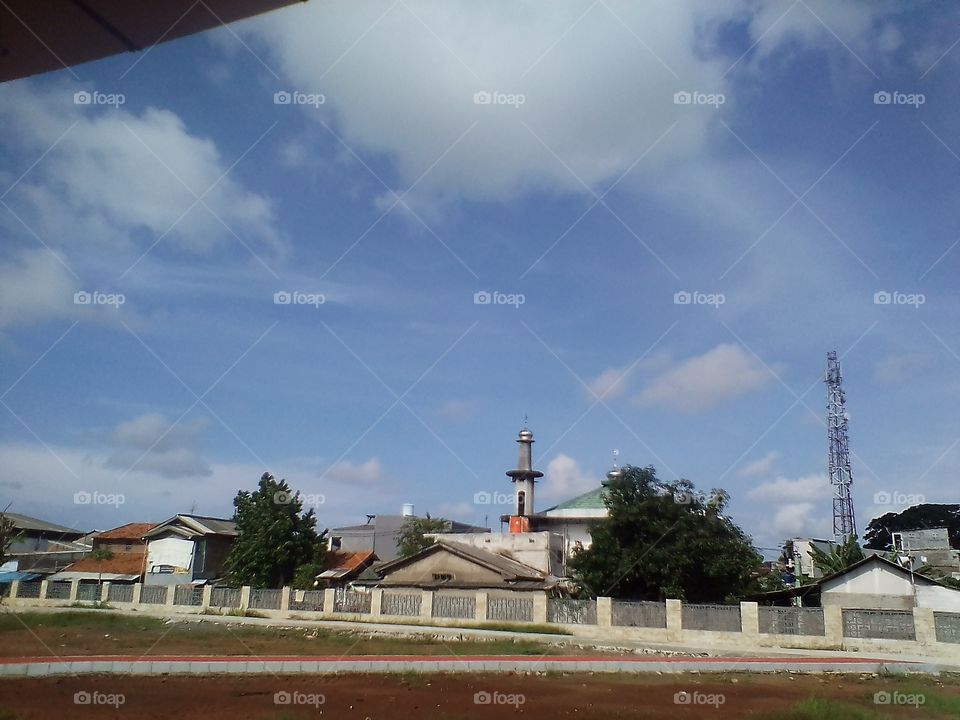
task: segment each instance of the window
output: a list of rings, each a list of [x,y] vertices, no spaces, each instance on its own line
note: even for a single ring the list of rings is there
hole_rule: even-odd
[[[520,490],[517,494],[517,515],[521,516],[525,515],[525,492]]]
[[[433,573],[433,580],[440,582],[452,581],[454,578],[453,574],[449,573]]]
[[[330,550],[340,550],[342,543],[342,538],[338,536],[330,537]]]

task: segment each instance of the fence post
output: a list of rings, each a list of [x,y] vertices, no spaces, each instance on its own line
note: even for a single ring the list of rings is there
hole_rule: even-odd
[[[434,591],[422,590],[420,613],[421,620],[422,619],[430,620],[432,618],[433,592]]]
[[[677,599],[667,599],[665,602],[665,608],[667,631],[667,636],[669,640],[681,641],[682,637],[682,601]]]
[[[285,586],[281,588],[280,606],[279,611],[282,613],[289,613],[289,609],[291,592],[291,586]]]
[[[100,591],[100,602],[106,602],[109,597],[109,590],[111,583],[108,581],[101,584]]]
[[[47,580],[42,580],[40,585],[39,596],[38,600],[46,600],[48,587],[49,584]]]
[[[757,638],[759,635],[759,618],[758,603],[754,602],[740,602],[741,629],[741,633],[745,636]]]
[[[915,628],[915,636],[917,644],[922,647],[932,645],[936,642],[936,633],[934,612],[932,608],[913,607],[913,613]]]
[[[208,584],[203,586],[202,591],[202,596],[201,607],[205,609],[209,608],[211,603],[213,586]]]
[[[333,614],[334,610],[336,595],[336,588],[329,587],[324,589],[324,595],[323,608],[322,612],[323,616],[329,616]]]
[[[134,607],[139,606],[141,599],[142,587],[142,583],[138,582],[133,585],[132,600],[132,604]]]
[[[71,584],[68,599],[70,603],[77,601],[80,581],[77,579],[70,580]]]
[[[383,588],[372,588],[371,593],[371,610],[370,608],[371,619],[379,619],[381,615]]]
[[[839,648],[843,645],[844,639],[843,632],[842,609],[840,606],[830,605],[822,606],[824,623],[825,638]]]
[[[544,592],[536,592],[533,597],[533,624],[547,624],[548,616],[548,595]]]
[[[166,585],[167,590],[165,600],[165,605],[170,608],[174,608],[176,587],[175,583],[174,585]]]
[[[15,580],[11,582],[10,591],[10,599],[16,599],[18,595],[19,591],[20,582],[19,580]]]
[[[245,586],[241,586],[240,603],[240,609],[246,611],[249,607],[251,590],[251,586],[243,585]]]
[[[474,620],[477,622],[486,622],[488,619],[488,599],[489,597],[487,591],[476,591],[475,606],[475,615]]]
[[[612,615],[613,611],[612,602],[612,598],[606,597],[597,597],[596,601],[597,617],[597,623],[598,627],[612,627]]]

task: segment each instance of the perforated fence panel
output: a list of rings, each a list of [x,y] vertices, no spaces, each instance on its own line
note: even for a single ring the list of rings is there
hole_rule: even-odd
[[[759,633],[766,634],[802,635],[825,636],[824,618],[822,608],[781,607],[773,607],[759,606],[758,615]]]
[[[476,615],[476,599],[474,595],[456,595],[436,594],[433,596],[432,613],[432,617],[467,619],[473,619]]]
[[[40,598],[41,583],[39,582],[20,582],[18,589],[18,598]]]
[[[0,583],[0,597],[10,597],[11,589],[11,583]]]
[[[133,585],[125,584],[111,584],[108,589],[108,601],[127,603],[133,603]]]
[[[211,607],[229,608],[239,608],[241,605],[241,589],[228,587],[214,587],[211,589],[210,604]]]
[[[281,605],[281,595],[282,591],[279,589],[270,589],[254,588],[250,590],[249,608],[254,609],[279,610]]]
[[[335,593],[334,604],[334,612],[358,613],[365,614],[371,612],[372,593],[363,593],[347,588],[337,588]]]
[[[198,606],[202,605],[203,591],[202,587],[190,585],[175,585],[174,605],[189,606]]]
[[[739,605],[713,605],[683,604],[682,609],[682,630],[741,632],[741,618]]]
[[[78,586],[77,600],[87,602],[98,602],[102,595],[102,586],[98,583],[85,583],[81,582]]]
[[[293,590],[290,595],[289,608],[291,611],[312,612],[319,612],[323,610],[324,604],[324,590],[307,590],[300,592]]]
[[[666,608],[665,603],[643,601],[637,602],[620,601],[614,600],[612,604],[612,624],[616,626],[624,626],[658,628],[666,628]]]
[[[60,581],[55,581],[53,582],[48,582],[46,596],[47,599],[56,599],[65,600],[69,599],[72,582]]]
[[[582,624],[593,625],[597,624],[596,600],[587,600],[563,598],[549,598],[547,608],[548,622],[566,624]]]
[[[514,622],[533,622],[534,598],[508,597],[488,596],[487,603],[487,620]]]
[[[913,613],[909,611],[884,610],[844,609],[842,612],[844,637],[859,638],[915,640],[915,629]]]
[[[381,614],[387,615],[416,617],[420,615],[422,602],[422,594],[416,594],[388,592],[384,592],[382,596],[381,605]]]
[[[960,613],[934,612],[936,639],[938,642],[951,643],[960,643]]]
[[[141,589],[141,595],[140,600],[141,604],[166,604],[168,586],[144,585]]]

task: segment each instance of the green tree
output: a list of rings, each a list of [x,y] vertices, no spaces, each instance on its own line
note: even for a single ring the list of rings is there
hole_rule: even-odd
[[[920,504],[908,508],[898,513],[887,513],[870,521],[864,533],[865,548],[880,550],[892,550],[892,533],[902,531],[926,528],[947,527],[951,547],[960,548],[960,504]]]
[[[660,482],[653,467],[642,468],[625,466],[620,477],[610,482],[603,495],[610,514],[590,527],[592,546],[572,556],[570,563],[575,579],[587,594],[646,600],[677,598],[693,602],[729,602],[756,588],[755,573],[763,561],[743,531],[722,513],[730,497],[724,490],[714,490],[708,497],[698,494],[690,481]]]
[[[400,557],[406,557],[414,554],[433,544],[436,540],[423,536],[427,533],[445,532],[451,528],[451,522],[443,518],[432,518],[428,512],[424,518],[409,517],[401,527],[398,539],[398,552]]]
[[[13,543],[19,536],[15,529],[14,522],[5,513],[0,513],[0,565],[6,560],[8,552]]]
[[[838,572],[863,559],[865,556],[855,536],[849,536],[846,541],[842,544],[831,547],[829,552],[825,552],[811,543],[811,552],[813,564],[822,571],[826,576]]]
[[[98,571],[98,587],[102,587],[102,566],[104,561],[112,559],[114,556],[112,550],[100,548],[92,551],[90,557],[97,561]],[[98,592],[97,598],[99,599],[100,595]]]
[[[312,509],[304,513],[299,493],[293,493],[284,479],[277,481],[273,475],[264,473],[255,492],[239,491],[234,500],[234,518],[238,534],[226,562],[232,584],[277,588],[289,584],[299,567],[316,561],[322,551],[319,547],[321,539],[315,529],[316,520]]]

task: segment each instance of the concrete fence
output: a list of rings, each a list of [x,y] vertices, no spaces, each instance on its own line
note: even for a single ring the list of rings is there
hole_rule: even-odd
[[[768,607],[749,602],[732,605],[685,604],[678,600],[662,602],[631,602],[602,597],[595,600],[550,598],[541,593],[452,590],[382,589],[357,590],[349,588],[310,590],[147,585],[73,582],[14,582],[0,589],[5,604],[14,607],[49,606],[105,602],[118,609],[165,615],[188,613],[247,613],[281,619],[317,619],[415,623],[454,627],[469,627],[484,623],[556,625],[568,633],[608,641],[645,641],[655,644],[691,644],[708,649],[733,648],[759,650],[765,648],[835,649],[898,653],[960,659],[960,614],[915,607],[912,611],[868,609]]]

